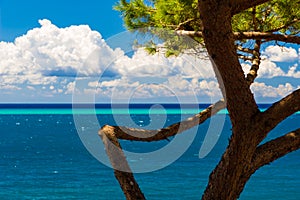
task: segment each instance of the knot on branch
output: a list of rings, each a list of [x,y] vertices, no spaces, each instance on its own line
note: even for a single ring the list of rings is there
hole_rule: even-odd
[[[109,139],[112,143],[117,144],[118,144],[118,138],[116,136],[115,131],[115,127],[108,125],[104,125],[98,132],[98,134],[104,142],[107,139]]]

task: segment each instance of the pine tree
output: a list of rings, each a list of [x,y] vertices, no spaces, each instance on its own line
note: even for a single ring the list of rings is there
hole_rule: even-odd
[[[188,124],[187,129],[200,124],[226,106],[232,123],[232,134],[228,146],[219,163],[210,175],[208,185],[201,199],[237,199],[251,176],[257,169],[300,148],[300,128],[268,142],[261,144],[271,130],[276,127],[279,123],[294,113],[300,110],[300,88],[274,104],[264,112],[260,112],[250,88],[258,74],[261,58],[261,47],[263,43],[274,42],[282,46],[287,43],[300,44],[299,30],[300,26],[300,5],[298,0],[196,0],[172,0],[168,1],[158,0],[121,0],[114,8],[121,12],[126,26],[129,30],[145,27],[153,27],[166,29],[174,32],[179,35],[184,35],[192,38],[205,47],[214,64],[214,68],[224,99],[211,106],[188,120],[181,122]],[[115,170],[115,174],[127,199],[145,199],[145,198],[131,172],[118,140],[157,141],[178,134],[178,123],[156,131],[115,127],[107,125],[102,128],[99,133],[105,143],[107,152],[113,166],[122,164],[129,171],[125,172]],[[167,49],[166,56],[177,55],[192,47],[188,45],[181,44],[178,39],[171,39],[158,32],[153,32],[164,41]],[[240,64],[246,61],[250,61],[252,66],[246,77]],[[146,46],[151,54],[160,51],[154,42],[150,41]],[[147,134],[152,137],[143,138],[132,136],[132,135]],[[112,148],[111,143],[120,148]],[[131,136],[125,133],[132,132]]]

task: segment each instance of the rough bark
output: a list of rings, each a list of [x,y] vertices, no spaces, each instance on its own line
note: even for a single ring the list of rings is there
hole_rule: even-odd
[[[261,118],[261,120],[265,119],[264,120],[265,123],[270,122],[273,124],[277,124],[287,117],[300,110],[300,88],[299,88],[279,101],[275,103],[262,114]],[[270,121],[275,121],[273,122]]]
[[[203,37],[209,54],[214,63],[213,67],[217,77],[219,84],[227,105],[232,124],[232,136],[228,146],[219,163],[209,177],[209,182],[202,198],[206,200],[216,199],[229,200],[238,198],[248,180],[255,171],[262,166],[300,148],[300,130],[298,129],[290,133],[261,145],[259,145],[261,142],[274,127],[284,119],[300,109],[300,89],[294,92],[272,106],[264,113],[260,112],[249,87],[257,75],[260,60],[255,61],[249,73],[246,78],[239,62],[234,41],[242,39],[253,39],[258,41],[254,49],[253,60],[259,59],[260,40],[275,40],[296,43],[300,43],[298,36],[289,36],[267,33],[249,32],[251,33],[233,33],[231,26],[231,16],[243,10],[268,1],[266,0],[208,0],[199,0],[199,8],[204,29],[203,32],[195,32],[177,31],[178,34],[187,35],[191,37]],[[102,138],[111,162],[115,169],[120,169],[120,165],[126,172],[115,170],[115,175],[118,180],[127,199],[143,199],[144,197],[135,180],[118,141],[120,139],[143,141],[153,141],[165,139],[179,133],[203,122],[212,115],[216,113],[218,109],[222,109],[225,104],[221,104],[212,112],[207,110],[191,118],[184,121],[159,130],[152,130],[134,129],[123,127],[103,126],[99,133]]]
[[[300,148],[300,128],[298,129],[293,131],[285,135],[270,141],[266,143],[261,145],[257,148],[253,157],[252,165],[254,170],[256,170],[261,167],[272,162],[277,159],[286,155],[287,154]]]
[[[271,129],[270,128],[275,127],[280,121],[280,117],[268,124],[262,119],[269,114],[262,115],[258,110],[256,103],[248,86],[247,81],[241,71],[241,66],[237,58],[236,49],[234,46],[235,34],[232,33],[231,26],[231,14],[237,10],[232,10],[232,4],[225,0],[213,0],[209,1],[203,0],[199,0],[199,8],[204,28],[203,34],[205,43],[209,54],[214,62],[214,69],[221,87],[224,97],[226,97],[227,106],[232,124],[232,136],[228,146],[219,163],[210,176],[208,185],[203,195],[202,199],[237,199],[242,191],[246,183],[255,171],[252,164],[253,155],[257,153],[257,146],[263,139]],[[253,6],[252,1],[234,1],[235,2],[244,2],[250,5],[244,5],[245,9]],[[288,105],[292,105],[288,96]],[[271,112],[273,109],[272,107],[267,113]],[[297,110],[298,106],[295,108],[290,110]],[[296,144],[295,149],[300,148]],[[251,39],[262,39],[252,37]],[[255,67],[254,72],[258,71]],[[258,3],[261,1],[253,1]],[[269,129],[265,129],[268,125]],[[237,9],[235,6],[233,9]]]
[[[245,78],[237,56],[231,24],[231,5],[226,1],[220,1],[216,0],[208,1],[202,0],[198,2],[204,29],[204,40],[209,54],[214,62],[214,69],[218,79],[224,97],[226,97],[227,106],[232,124],[232,135],[230,143],[219,164],[211,174],[208,185],[202,199],[236,199],[239,195],[251,174],[246,174],[247,162],[250,162],[252,155],[256,148],[251,145],[250,139],[252,134],[251,130],[251,119],[259,113],[256,103]]]
[[[111,163],[113,168],[114,168],[114,172],[115,176],[118,181],[125,196],[127,200],[141,200],[145,199],[144,195],[140,189],[132,173],[127,161],[120,144],[113,131],[107,131],[109,130],[104,131],[100,130],[99,134],[105,146],[106,151]]]
[[[300,89],[298,89],[285,97],[279,101],[275,103],[263,113],[261,113],[254,124],[254,129],[255,129],[259,132],[256,137],[257,138],[256,143],[257,144],[258,144],[266,137],[268,133],[278,125],[282,121],[296,112],[300,110]]]

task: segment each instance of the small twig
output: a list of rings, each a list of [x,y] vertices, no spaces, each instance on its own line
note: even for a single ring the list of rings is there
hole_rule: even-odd
[[[176,27],[175,31],[180,30],[182,26],[194,20],[194,18],[191,18],[187,20],[178,24],[177,29]]]

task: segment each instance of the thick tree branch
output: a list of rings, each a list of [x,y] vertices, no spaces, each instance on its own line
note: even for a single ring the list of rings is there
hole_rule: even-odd
[[[143,141],[151,141],[162,140],[180,133],[197,125],[203,122],[210,117],[226,107],[225,100],[221,100],[216,103],[212,105],[198,114],[181,122],[177,123],[165,128],[158,130],[159,131],[151,130],[133,129],[125,127],[115,127],[106,125],[99,130],[99,134],[105,146],[106,151],[111,163],[114,170],[114,174],[120,185],[127,200],[145,199],[144,195],[140,189],[138,184],[135,179],[127,161],[118,139],[134,140]]]
[[[243,40],[247,39],[252,40],[250,39],[255,40],[278,41],[289,43],[300,44],[300,36],[294,35],[289,35],[277,34],[266,32],[234,32],[234,39],[237,40]],[[179,35],[191,37],[203,37],[203,32],[199,31],[189,31],[181,30],[175,32]]]
[[[106,125],[101,128],[100,133],[113,133],[116,138],[125,140],[138,141],[149,142],[163,140],[176,135],[193,127],[202,123],[207,119],[226,107],[225,100],[221,100],[214,104],[210,106],[196,115],[185,120],[174,124],[165,128],[154,130],[137,129],[125,127],[113,126]]]
[[[296,150],[300,149],[300,129],[291,132],[283,136],[270,141],[258,147],[254,154],[252,164],[253,162],[253,169],[254,171],[261,167],[274,161],[279,158],[284,156],[289,153]]]
[[[260,114],[257,124],[262,129],[265,134],[261,135],[258,139],[261,141],[266,137],[268,132],[272,130],[275,127],[282,121],[296,112],[300,110],[300,89],[298,89],[284,98],[279,101],[275,103],[263,113]]]
[[[231,12],[232,16],[243,11],[252,7],[257,6],[259,5],[267,2],[271,0],[230,0],[231,8],[232,6]]]
[[[229,1],[223,0],[213,0],[209,1],[201,0],[198,3],[200,12],[202,17],[202,22],[204,27],[203,34],[207,50],[213,62],[213,67],[221,89],[222,93],[226,100],[229,113],[232,122],[233,132],[239,132],[238,129],[243,129],[246,127],[239,127],[244,121],[246,125],[250,118],[258,112],[258,108],[253,95],[245,78],[237,55],[234,36],[232,31],[231,16],[230,12],[231,10],[231,5],[229,5]],[[239,98],[235,97],[239,96]]]
[[[114,172],[115,176],[119,183],[127,200],[134,200],[139,199],[141,200],[146,199],[145,198],[137,183],[129,166],[123,151],[119,142],[117,138],[116,137],[114,132],[104,131],[106,132],[99,130],[99,134],[105,146],[106,151],[111,163],[114,170]]]
[[[283,42],[290,43],[300,44],[300,38],[299,36],[291,35],[286,35],[270,33],[262,32],[235,32],[234,35],[236,40],[250,39],[257,40],[263,40],[270,41],[274,40]]]

